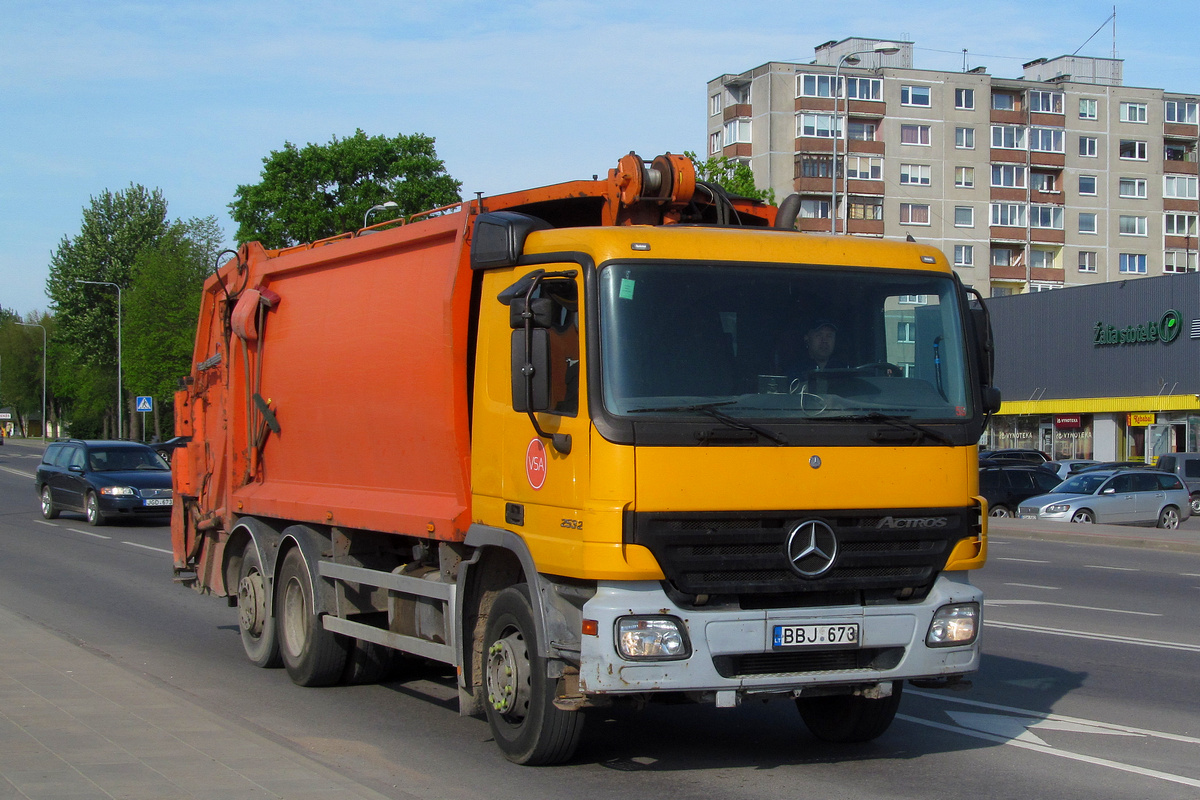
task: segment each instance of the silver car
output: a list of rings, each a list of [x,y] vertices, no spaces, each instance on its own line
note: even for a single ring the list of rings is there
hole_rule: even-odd
[[[1174,529],[1190,515],[1189,492],[1175,475],[1149,469],[1093,470],[1078,474],[1066,480],[1049,493],[1028,499],[1019,504],[1019,518],[1061,522],[1156,525],[1160,528]]]

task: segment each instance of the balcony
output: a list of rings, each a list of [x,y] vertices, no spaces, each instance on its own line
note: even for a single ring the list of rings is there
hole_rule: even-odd
[[[996,280],[1009,280],[1024,281],[1026,277],[1025,267],[1019,264],[1013,265],[998,265],[994,264],[990,266],[990,278]]]
[[[723,120],[728,121],[738,118],[748,118],[752,116],[752,105],[748,104],[734,104],[725,107],[724,111]]]
[[[1065,244],[1065,231],[1061,229],[1047,228],[1030,228],[1030,240],[1035,243],[1054,244]]]

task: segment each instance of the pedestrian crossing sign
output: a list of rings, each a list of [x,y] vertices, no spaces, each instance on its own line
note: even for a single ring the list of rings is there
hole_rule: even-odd
[[[151,412],[153,409],[153,401],[151,396],[137,396],[136,401],[136,410],[139,412]]]

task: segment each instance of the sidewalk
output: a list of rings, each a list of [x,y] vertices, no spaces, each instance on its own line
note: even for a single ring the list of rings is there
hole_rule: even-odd
[[[1200,531],[1182,527],[1175,530],[1167,530],[1150,527],[1096,524],[1058,523],[1008,518],[990,518],[989,523],[989,534],[993,536],[1043,540],[1144,548],[1177,552],[1200,553]]]
[[[301,800],[384,797],[266,736],[215,715],[170,690],[110,662],[104,656],[13,613],[0,608],[0,799],[33,798],[52,800],[67,798],[144,798],[148,800],[183,798],[285,798]]]

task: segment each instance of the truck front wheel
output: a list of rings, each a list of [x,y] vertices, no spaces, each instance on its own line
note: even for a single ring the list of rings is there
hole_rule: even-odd
[[[902,682],[897,680],[889,697],[875,699],[852,695],[821,696],[808,698],[801,697],[796,700],[797,707],[804,722],[814,736],[823,741],[837,743],[854,743],[870,741],[883,734],[894,719],[901,698]]]
[[[484,643],[486,714],[496,742],[509,760],[517,764],[540,765],[562,763],[573,755],[582,730],[583,716],[578,712],[560,710],[554,706],[555,681],[546,676],[546,660],[537,655],[536,631],[527,586],[519,585],[504,590],[497,596],[490,610],[485,630]]]
[[[292,548],[285,556],[279,574],[275,609],[280,653],[285,667],[293,682],[302,686],[323,686],[338,683],[346,665],[348,642],[346,638],[325,630],[315,609],[310,570],[299,548]]]
[[[260,557],[255,542],[251,540],[246,543],[241,562],[237,591],[239,615],[239,631],[244,650],[251,662],[260,667],[267,668],[278,667],[281,662],[275,623],[268,615],[268,583],[263,573]]]

